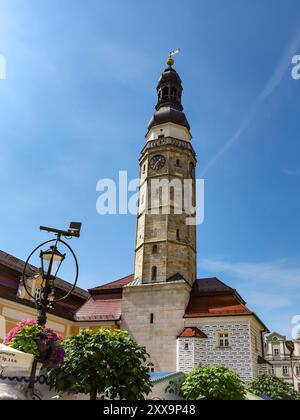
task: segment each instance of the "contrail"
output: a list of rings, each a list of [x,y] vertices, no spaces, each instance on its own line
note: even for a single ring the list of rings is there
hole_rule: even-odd
[[[276,89],[278,87],[285,76],[289,66],[291,62],[291,58],[296,52],[300,45],[300,31],[298,31],[296,35],[292,40],[277,66],[272,76],[265,86],[256,100],[250,109],[247,115],[244,119],[235,133],[225,144],[209,162],[201,173],[202,178],[208,171],[225,152],[232,147],[234,143],[238,141],[243,133],[250,123],[254,118],[259,108],[263,103]]]

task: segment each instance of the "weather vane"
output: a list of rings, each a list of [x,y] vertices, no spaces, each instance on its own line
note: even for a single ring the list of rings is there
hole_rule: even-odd
[[[176,55],[180,53],[180,49],[176,49],[176,50],[170,52],[169,55],[167,63],[171,68],[173,66],[175,61],[174,61],[173,57]]]

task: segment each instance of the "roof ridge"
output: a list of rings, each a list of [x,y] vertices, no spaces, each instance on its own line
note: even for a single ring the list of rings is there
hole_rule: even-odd
[[[100,290],[104,288],[109,286],[113,286],[113,285],[123,281],[123,280],[130,279],[129,282],[133,280],[131,279],[130,278],[134,276],[133,272],[132,274],[128,275],[114,281],[106,283],[102,285],[98,286],[94,288],[89,289],[89,291],[98,290]]]

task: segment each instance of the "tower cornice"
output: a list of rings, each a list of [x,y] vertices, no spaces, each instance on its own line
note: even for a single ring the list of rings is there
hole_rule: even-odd
[[[158,148],[158,149],[162,147],[163,146],[168,146],[183,149],[188,151],[192,153],[192,154],[196,161],[197,156],[195,151],[193,147],[189,142],[170,137],[164,137],[156,140],[149,141],[145,146],[141,152],[140,162],[144,157],[145,153],[148,151],[153,151],[153,149]]]

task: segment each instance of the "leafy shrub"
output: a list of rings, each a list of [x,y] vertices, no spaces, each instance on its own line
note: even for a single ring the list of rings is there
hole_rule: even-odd
[[[181,388],[182,395],[189,400],[196,400],[202,397],[208,400],[243,400],[245,397],[245,390],[238,374],[230,370],[224,366],[207,366],[205,367],[199,367],[194,369],[185,375],[185,380]]]
[[[152,386],[148,371],[145,365],[148,356],[144,347],[142,347],[129,337],[128,333],[123,331],[111,331],[104,329],[95,333],[89,330],[83,330],[79,335],[67,338],[63,344],[66,354],[65,360],[61,367],[50,371],[50,379],[55,390],[60,393],[71,391],[85,394],[89,394],[91,399],[95,400],[98,394],[103,394],[107,393],[111,399],[122,398],[120,399],[131,400],[144,399],[150,392]]]
[[[294,391],[293,387],[285,382],[279,378],[272,376],[261,375],[256,378],[252,381],[248,387],[249,392],[251,392],[256,395],[261,396],[266,396],[275,400],[300,400],[300,394]]]

